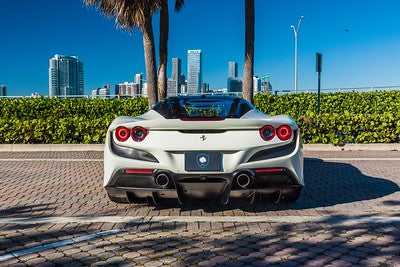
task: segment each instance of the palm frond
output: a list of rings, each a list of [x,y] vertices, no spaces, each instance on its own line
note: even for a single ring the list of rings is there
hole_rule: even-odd
[[[184,5],[184,0],[176,0],[175,3],[175,11],[178,12],[179,12]]]
[[[116,24],[120,27],[132,31],[134,27],[138,28],[143,29],[146,20],[151,19],[153,13],[157,12],[160,7],[158,0],[84,0],[85,5],[91,5],[97,7],[101,11],[103,15],[110,17],[115,18]]]

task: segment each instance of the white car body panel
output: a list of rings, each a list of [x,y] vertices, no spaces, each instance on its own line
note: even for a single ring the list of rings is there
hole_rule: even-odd
[[[231,174],[239,170],[270,168],[284,168],[291,172],[299,185],[304,186],[303,167],[303,158],[301,148],[300,133],[295,121],[286,115],[268,116],[254,109],[246,113],[240,118],[230,118],[214,121],[187,121],[179,119],[167,119],[152,109],[139,117],[130,117],[124,116],[116,118],[108,129],[104,153],[104,187],[112,186],[113,178],[117,172],[126,169],[136,169],[167,170],[175,174],[205,175],[215,173],[206,171],[196,172],[185,170],[185,153],[189,151],[214,151],[222,153],[222,170],[217,174]],[[282,125],[289,125],[295,134],[288,141],[282,141],[276,136],[270,141],[263,140],[260,136],[259,129],[266,125],[271,125],[275,127]],[[148,130],[148,134],[143,141],[137,142],[130,138],[124,142],[118,141],[115,136],[115,131],[120,125],[131,129],[136,126],[140,126]],[[111,145],[113,141],[116,146],[148,152],[156,158],[158,162],[145,161],[119,156],[113,153]],[[293,140],[295,147],[291,153],[268,159],[263,160],[249,161],[250,158],[258,152],[291,144]],[[206,133],[185,133],[181,130],[187,131],[198,130]],[[222,132],[214,133],[215,129]],[[205,136],[205,141],[200,137]]]

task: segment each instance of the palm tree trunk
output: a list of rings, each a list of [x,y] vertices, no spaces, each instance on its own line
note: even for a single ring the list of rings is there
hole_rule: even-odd
[[[168,4],[168,0],[162,0],[160,3],[161,6],[160,11],[160,29],[159,52],[159,57],[158,80],[158,96],[159,100],[165,99],[167,95],[167,71],[168,41],[169,23]]]
[[[148,103],[150,109],[158,102],[157,85],[156,65],[155,56],[155,48],[151,16],[148,16],[145,20],[145,24],[143,30],[143,41],[145,60],[146,73],[147,87]]]
[[[245,61],[244,65],[243,88],[243,97],[252,103],[253,101],[253,84],[254,62],[254,42],[255,40],[254,33],[255,17],[254,0],[245,0]]]

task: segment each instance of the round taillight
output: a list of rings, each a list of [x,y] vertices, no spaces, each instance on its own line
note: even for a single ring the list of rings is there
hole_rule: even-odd
[[[278,128],[277,129],[277,134],[278,138],[284,141],[289,140],[292,136],[292,129],[287,125],[283,125]]]
[[[129,137],[130,136],[130,132],[128,128],[121,126],[119,127],[117,127],[115,133],[116,139],[121,142],[125,142]]]
[[[148,131],[142,127],[138,126],[137,126],[133,128],[132,127],[131,135],[133,140],[137,142],[140,142],[144,140],[148,133]]]
[[[272,140],[275,136],[275,129],[274,127],[270,125],[266,125],[260,129],[260,134],[263,140],[268,141]]]

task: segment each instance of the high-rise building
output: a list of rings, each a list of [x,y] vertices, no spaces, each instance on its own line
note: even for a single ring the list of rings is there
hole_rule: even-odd
[[[102,88],[99,87],[99,88],[92,90],[92,98],[98,98],[96,97],[105,98],[109,98],[110,96],[110,86],[111,85],[107,84]]]
[[[253,93],[255,94],[260,93],[261,89],[261,80],[258,76],[254,76],[253,79]]]
[[[141,96],[146,97],[147,95],[147,82],[145,83],[143,83],[142,92]]]
[[[56,54],[53,58],[49,60],[49,96],[72,95],[84,95],[84,84],[83,67],[83,63],[75,56],[65,56]]]
[[[242,91],[242,79],[238,78],[230,77],[227,80],[227,92],[229,93],[233,92],[234,93],[241,93]]]
[[[92,98],[96,98],[99,94],[99,92],[100,88],[98,88],[93,90],[92,91]]]
[[[179,58],[172,58],[172,68],[171,81],[166,82],[169,83],[168,86],[172,86],[172,81],[176,81],[175,82],[174,88],[170,87],[172,88],[168,91],[175,91],[177,95],[179,92],[180,94],[180,88],[182,79],[181,78],[181,59]]]
[[[174,96],[176,96],[178,94],[177,81],[171,78],[170,77],[167,81],[167,97]]]
[[[272,83],[271,85],[270,81],[266,81],[262,83],[261,87],[261,91],[264,92],[268,93],[269,91],[269,94],[272,90]]]
[[[209,84],[204,82],[202,84],[201,93],[209,93],[210,92],[209,88]]]
[[[186,75],[182,74],[180,76],[180,85],[186,85],[186,81],[185,76]]]
[[[232,77],[234,78],[238,77],[238,64],[239,63],[231,61],[233,62],[229,62],[229,73],[228,77]]]
[[[108,98],[110,95],[110,89],[108,88],[103,88],[99,89],[99,90],[98,94],[100,98]]]
[[[179,58],[172,58],[172,73],[171,78],[176,81],[180,82],[181,72],[181,59]]]
[[[188,63],[187,72],[188,70],[187,79],[188,79],[187,84],[187,93],[189,94],[193,94],[200,93],[202,80],[201,61],[201,50],[188,50]]]
[[[134,83],[138,84],[138,89],[136,90],[138,95],[142,94],[143,80],[143,74],[141,73],[137,73],[139,74],[135,74],[135,76]]]
[[[125,96],[131,96],[135,94],[135,88],[137,91],[138,86],[136,83],[130,82],[125,82],[123,83],[122,83],[115,85],[115,93],[116,95]]]
[[[5,85],[0,85],[0,97],[3,97],[7,96],[6,87]]]

